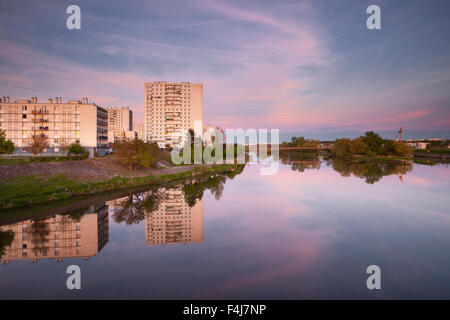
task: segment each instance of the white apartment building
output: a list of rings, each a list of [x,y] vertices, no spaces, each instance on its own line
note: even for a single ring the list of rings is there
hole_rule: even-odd
[[[133,139],[136,135],[133,131],[133,114],[132,110],[128,107],[113,107],[107,109],[108,113],[108,142],[113,143],[121,140],[125,138],[128,139]]]
[[[181,244],[198,242],[202,242],[204,238],[204,220],[203,222],[204,211],[203,200],[199,199],[192,208],[186,203],[182,189],[171,188],[163,190],[164,197],[159,205],[158,209],[151,212],[146,212],[145,218],[146,224],[146,231],[145,236],[147,245],[174,244]]]
[[[145,129],[145,125],[142,123],[134,123],[133,126],[133,131],[135,131],[138,139],[145,141],[146,141]]]
[[[203,110],[203,84],[193,84],[188,82],[172,83],[163,81],[159,82],[149,82],[145,83],[145,124],[145,132],[147,140],[157,142],[160,148],[176,146],[182,141],[181,131],[186,130],[193,129],[198,136],[202,136]]]
[[[176,244],[183,244],[197,242],[202,242],[204,238],[204,208],[202,199],[197,200],[192,207],[186,202],[182,188],[162,188],[157,190],[161,197],[157,209],[150,211],[145,210],[145,240],[147,245]],[[110,215],[112,216],[119,213],[123,210],[128,210],[126,206],[128,202],[138,200],[136,199],[130,199],[128,196],[108,201],[106,203]],[[146,194],[140,194],[138,198],[143,199],[149,197],[156,196],[150,191]]]
[[[6,131],[6,138],[12,140],[16,148],[15,154],[22,155],[28,155],[25,150],[31,138],[35,135],[46,135],[51,146],[43,152],[47,155],[57,155],[72,143],[78,142],[93,156],[95,152],[103,152],[107,145],[107,110],[93,103],[89,103],[87,98],[82,98],[82,100],[69,100],[64,103],[60,97],[50,99],[46,102],[39,102],[35,96],[29,99],[17,100],[13,102],[7,97],[2,97],[0,101],[0,129]]]
[[[86,261],[91,257],[96,256],[109,240],[109,228],[108,211],[106,205],[97,205],[95,206],[90,206],[86,213],[85,212],[79,220],[74,219],[67,215],[55,215],[47,217],[41,220],[27,220],[7,225],[0,226],[0,231],[10,231],[14,232],[14,238],[11,244],[5,248],[4,254],[0,258],[1,264],[7,264],[12,261],[25,260],[30,260],[35,264],[41,259],[50,259],[60,263],[65,258],[81,258]]]

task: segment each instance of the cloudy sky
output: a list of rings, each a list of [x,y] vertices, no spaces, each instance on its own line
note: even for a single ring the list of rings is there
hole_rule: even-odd
[[[42,100],[59,95],[65,99],[86,97],[102,106],[131,106],[138,121],[143,121],[144,81],[188,81],[204,83],[204,123],[229,128],[279,128],[284,132],[357,131],[369,129],[381,131],[396,130],[401,126],[408,130],[450,130],[450,1],[395,0],[317,0],[311,1],[289,0],[182,0],[123,1],[103,0],[1,0],[0,5],[0,96],[9,96],[14,99],[36,96]],[[381,6],[382,30],[366,29],[366,9],[371,3]],[[67,30],[66,25],[66,7],[75,3],[81,7],[81,30]]]

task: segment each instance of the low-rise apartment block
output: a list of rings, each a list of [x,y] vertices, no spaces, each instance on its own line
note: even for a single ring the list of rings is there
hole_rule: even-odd
[[[11,261],[24,260],[30,260],[35,263],[42,259],[52,259],[59,262],[66,258],[73,258],[78,257],[86,260],[98,254],[109,240],[109,228],[108,211],[106,205],[91,206],[78,220],[67,215],[56,215],[40,219],[27,220],[7,225],[0,226],[0,231],[5,232],[10,231],[14,232],[14,238],[11,244],[5,247],[3,253],[0,258],[1,264],[7,264]]]
[[[10,101],[9,97],[2,97],[0,104],[0,129],[6,131],[6,138],[12,140],[16,148],[15,154],[27,155],[26,148],[31,138],[35,135],[45,135],[48,139],[50,146],[43,152],[48,155],[58,155],[74,142],[78,142],[93,156],[95,152],[101,153],[106,149],[108,136],[107,121],[108,117],[106,109],[99,106],[94,103],[89,103],[87,97],[80,100],[69,100],[64,103],[60,97],[50,99],[46,102],[38,102],[38,98],[34,97],[20,100]]]

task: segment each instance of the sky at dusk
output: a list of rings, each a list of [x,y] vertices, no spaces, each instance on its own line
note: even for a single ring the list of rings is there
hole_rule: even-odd
[[[428,131],[450,139],[450,1],[443,0],[419,1],[339,0],[291,1],[205,0],[162,1],[62,0],[1,0],[0,8],[0,96],[10,96],[12,100],[37,96],[42,102],[58,95],[64,100],[85,97],[104,107],[131,106],[138,122],[144,122],[144,81],[186,81],[204,84],[204,124],[219,125],[225,128],[279,128],[282,133],[301,132],[312,137],[334,132],[356,132],[370,130],[389,132],[402,127],[408,132]],[[75,3],[81,7],[81,30],[67,30],[66,25],[66,7]],[[372,3],[381,7],[381,30],[367,30],[366,25],[366,9]]]

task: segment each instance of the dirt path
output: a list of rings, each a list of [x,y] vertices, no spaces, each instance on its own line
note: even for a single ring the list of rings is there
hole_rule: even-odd
[[[166,174],[181,172],[190,170],[193,168],[202,165],[191,165],[175,167],[170,167],[157,169],[153,168],[149,169],[142,169],[134,171],[130,171],[115,160],[113,156],[98,158],[93,158],[85,160],[75,161],[48,162],[5,165],[0,165],[0,181],[4,181],[22,176],[33,175],[39,175],[50,176],[60,174],[64,174],[71,179],[82,181],[98,181],[110,179],[118,175],[123,176],[137,177],[142,176]]]

